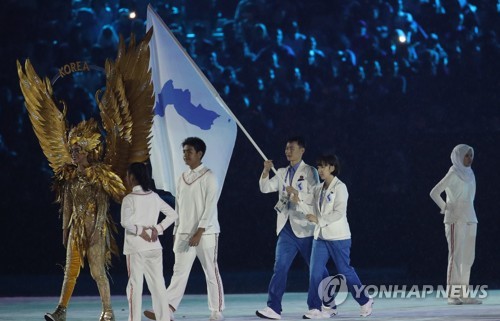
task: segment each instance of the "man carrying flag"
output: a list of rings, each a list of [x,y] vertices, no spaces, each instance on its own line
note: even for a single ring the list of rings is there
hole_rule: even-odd
[[[285,168],[280,168],[275,176],[270,178],[270,171],[273,166],[272,160],[265,160],[264,168],[259,180],[259,186],[262,193],[278,192],[278,202],[275,207],[277,218],[277,225],[276,230],[278,237],[275,253],[275,261],[272,278],[269,285],[267,307],[256,311],[257,316],[264,319],[281,320],[282,300],[285,291],[289,269],[296,256],[299,252],[309,267],[313,239],[314,225],[308,221],[303,213],[304,209],[293,201],[294,196],[308,204],[312,203],[312,187],[319,183],[318,171],[313,167],[304,163],[302,157],[305,151],[305,140],[301,137],[297,136],[288,138],[284,153],[290,165]],[[324,277],[329,276],[326,268],[323,272]],[[307,302],[310,307],[311,302]]]

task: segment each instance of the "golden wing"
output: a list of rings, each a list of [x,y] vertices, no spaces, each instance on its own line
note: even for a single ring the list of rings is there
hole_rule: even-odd
[[[105,65],[106,77],[106,89],[102,97],[100,90],[96,94],[96,100],[100,109],[103,126],[106,132],[106,154],[103,162],[110,165],[118,175],[124,178],[128,164],[135,162],[142,162],[148,159],[149,154],[154,102],[153,87],[151,80],[151,72],[149,68],[150,53],[148,45],[152,35],[152,27],[137,46],[133,34],[127,49],[124,44],[123,38],[121,36],[116,62],[107,60]]]
[[[21,89],[25,99],[26,105],[33,128],[44,154],[47,158],[52,169],[55,172],[65,164],[71,162],[67,140],[66,113],[66,106],[64,105],[63,111],[59,110],[53,99],[53,90],[50,81],[47,77],[43,80],[38,76],[28,58],[25,63],[24,71],[19,61],[17,61],[17,66]]]

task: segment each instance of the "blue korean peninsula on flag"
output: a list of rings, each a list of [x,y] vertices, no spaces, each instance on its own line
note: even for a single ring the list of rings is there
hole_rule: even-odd
[[[152,76],[156,99],[154,110],[153,136],[151,146],[151,161],[156,188],[171,192],[175,196],[175,187],[177,180],[187,167],[183,160],[181,142],[188,137],[195,136],[204,140],[207,146],[207,151],[202,161],[205,165],[212,170],[218,179],[220,191],[222,187],[235,143],[237,128],[236,123],[226,111],[227,107],[218,94],[165,24],[149,5],[147,17],[147,29],[153,27],[153,35],[150,43]]]

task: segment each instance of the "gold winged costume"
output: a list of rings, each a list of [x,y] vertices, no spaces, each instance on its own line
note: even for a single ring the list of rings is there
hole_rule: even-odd
[[[67,250],[65,271],[60,300],[55,312],[46,314],[45,319],[49,321],[66,321],[66,310],[80,271],[86,256],[92,277],[96,281],[102,301],[102,312],[100,320],[115,320],[111,304],[109,282],[106,272],[111,260],[111,254],[118,254],[113,235],[116,230],[109,212],[109,198],[120,203],[126,192],[123,182],[128,164],[135,162],[144,162],[149,156],[149,145],[153,115],[154,98],[149,67],[149,41],[152,35],[151,28],[142,41],[136,44],[133,34],[127,48],[121,37],[116,60],[107,60],[105,65],[106,81],[106,91],[98,91],[95,96],[99,109],[105,136],[104,145],[97,121],[93,119],[83,121],[68,131],[66,119],[66,105],[60,110],[54,100],[52,86],[48,78],[42,79],[38,76],[29,60],[26,60],[24,70],[18,60],[17,65],[21,88],[32,125],[41,147],[54,173],[54,187],[58,201],[61,205],[63,236],[63,242]]]

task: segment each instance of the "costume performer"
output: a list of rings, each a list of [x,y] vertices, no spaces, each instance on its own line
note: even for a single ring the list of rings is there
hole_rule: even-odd
[[[444,215],[445,232],[448,244],[447,292],[448,296],[448,304],[456,305],[465,304],[482,304],[480,300],[468,297],[468,292],[471,268],[475,257],[475,242],[478,222],[474,207],[474,202],[476,187],[475,177],[471,165],[473,161],[474,151],[472,147],[461,143],[452,150],[451,157],[452,165],[443,179],[431,190],[430,195],[433,200],[439,207]],[[446,201],[442,200],[441,193],[446,192]]]
[[[97,121],[90,119],[79,123],[67,133],[66,116],[66,104],[62,112],[56,104],[53,95],[52,86],[48,78],[42,80],[36,73],[29,60],[26,60],[24,71],[18,60],[17,65],[21,88],[35,133],[54,173],[54,186],[58,201],[61,205],[63,244],[67,249],[64,279],[58,306],[54,312],[45,314],[46,321],[66,321],[66,310],[85,258],[87,259],[92,277],[96,281],[102,302],[102,310],[100,321],[115,320],[111,304],[109,282],[106,272],[111,262],[111,254],[119,254],[112,233],[116,228],[109,213],[109,200],[121,201],[126,191],[122,181],[129,163],[145,161],[149,155],[149,138],[152,124],[154,100],[149,67],[149,52],[148,43],[152,33],[151,29],[137,47],[133,35],[127,49],[121,39],[116,62],[106,60],[106,92],[97,91],[96,98],[106,136],[105,152]]]

